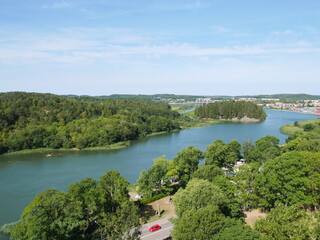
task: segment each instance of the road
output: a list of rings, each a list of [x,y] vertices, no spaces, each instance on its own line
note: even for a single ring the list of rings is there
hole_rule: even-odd
[[[173,225],[168,219],[169,218],[165,218],[141,226],[141,234],[140,239],[143,240],[160,240],[165,239],[170,236]],[[159,224],[161,227],[161,229],[154,232],[149,232],[149,230],[148,229],[155,224]]]

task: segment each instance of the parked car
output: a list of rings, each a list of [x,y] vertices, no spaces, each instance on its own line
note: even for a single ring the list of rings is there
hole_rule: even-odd
[[[143,196],[138,194],[135,196],[135,199],[139,200],[143,198]]]
[[[152,232],[156,231],[162,228],[161,227],[161,226],[157,224],[149,228],[149,231]]]

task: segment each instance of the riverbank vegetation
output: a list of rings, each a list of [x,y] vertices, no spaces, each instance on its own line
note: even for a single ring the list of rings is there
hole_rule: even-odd
[[[320,133],[320,119],[312,119],[310,120],[309,120],[301,122],[296,122],[292,124],[287,124],[281,127],[280,130],[283,133],[289,135],[298,135],[304,132],[308,132],[312,131],[315,132]]]
[[[210,103],[195,109],[195,116],[200,118],[223,119],[227,120],[230,119],[238,119],[240,120],[244,118],[262,120],[264,120],[267,116],[263,109],[255,104],[250,102],[238,101],[224,101],[222,102],[218,102]]]
[[[12,152],[27,149],[36,149],[40,148],[59,149],[63,148],[67,149],[76,148],[81,149],[95,147],[104,147],[119,142],[135,140],[141,136],[146,136],[150,134],[161,132],[169,132],[178,129],[186,122],[190,122],[191,120],[181,116],[178,112],[172,111],[169,105],[165,103],[139,100],[113,99],[105,99],[90,97],[83,97],[73,98],[48,94],[18,92],[0,93],[0,153]]]
[[[39,151],[49,152],[53,150],[92,149],[109,149],[122,142],[126,143],[139,138],[182,129],[205,126],[220,123],[220,120],[196,118],[195,112],[186,113],[190,116],[173,111],[167,103],[134,99],[107,99],[100,97],[78,96],[61,96],[49,94],[18,92],[0,93],[0,154],[16,152],[21,153]],[[244,113],[249,116],[256,116],[256,106],[246,107],[247,103],[232,102],[233,109],[240,107],[235,114],[240,118],[243,108],[254,113]],[[230,105],[226,103],[221,105],[219,118],[230,117],[226,114]],[[190,106],[182,106],[182,109],[190,109]],[[128,144],[120,144],[122,148]]]

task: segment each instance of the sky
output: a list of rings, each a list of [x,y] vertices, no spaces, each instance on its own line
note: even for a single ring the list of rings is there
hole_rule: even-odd
[[[163,93],[197,95],[247,95],[289,93],[303,93],[320,95],[320,0],[314,0],[134,0],[0,0],[0,92],[18,91],[99,96],[114,94],[152,94]]]

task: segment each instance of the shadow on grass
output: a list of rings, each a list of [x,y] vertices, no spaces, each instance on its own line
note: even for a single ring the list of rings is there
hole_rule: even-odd
[[[142,205],[141,211],[142,219],[141,217],[142,223],[147,223],[152,217],[156,215],[156,211],[151,207],[153,206],[145,205],[143,207]]]

